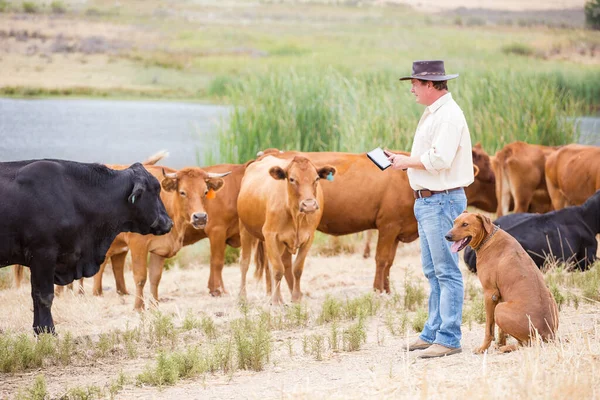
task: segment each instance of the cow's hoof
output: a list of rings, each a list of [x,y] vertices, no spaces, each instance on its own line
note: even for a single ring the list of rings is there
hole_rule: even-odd
[[[220,290],[212,290],[211,292],[210,290],[210,295],[213,297],[221,297],[222,294]]]

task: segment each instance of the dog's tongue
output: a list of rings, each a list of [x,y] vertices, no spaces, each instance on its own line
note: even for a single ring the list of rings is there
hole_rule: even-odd
[[[463,239],[462,240],[453,242],[451,246],[451,251],[454,253],[458,252],[460,247],[466,239],[467,238]]]

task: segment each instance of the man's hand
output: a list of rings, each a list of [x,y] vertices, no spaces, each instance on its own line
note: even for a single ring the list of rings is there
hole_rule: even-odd
[[[411,161],[410,157],[406,156],[407,155],[395,154],[393,153],[388,150],[384,149],[384,153],[388,158],[388,159],[392,164],[392,168],[395,169],[401,169],[405,171],[409,166],[409,162]]]

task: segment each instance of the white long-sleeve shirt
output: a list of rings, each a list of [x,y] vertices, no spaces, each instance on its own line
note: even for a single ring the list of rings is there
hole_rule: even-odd
[[[471,139],[468,128],[463,112],[448,92],[426,108],[419,122],[415,135],[411,152],[411,156],[418,156],[426,169],[424,170],[409,168],[407,172],[410,184],[413,190],[427,189],[436,191],[469,186],[474,180]]]

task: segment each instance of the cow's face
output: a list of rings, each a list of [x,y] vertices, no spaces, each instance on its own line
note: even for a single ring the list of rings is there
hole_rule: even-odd
[[[453,227],[445,236],[446,240],[453,242],[451,249],[454,252],[458,252],[468,245],[470,245],[475,248],[479,245],[486,236],[492,232],[493,226],[492,222],[487,216],[477,213],[470,213],[465,211],[455,219]]]
[[[310,215],[320,209],[317,199],[317,189],[319,184],[319,180],[334,175],[336,171],[334,167],[327,166],[317,169],[306,157],[296,156],[288,165],[285,169],[277,166],[270,169],[269,172],[274,179],[287,181],[288,196],[292,204],[298,204],[299,211]]]
[[[128,198],[129,207],[132,213],[131,219],[127,223],[126,230],[137,233],[146,234],[162,235],[168,233],[171,229],[173,222],[167,213],[163,203],[160,197],[160,185],[157,179],[153,176],[140,164],[136,163],[129,167],[133,174],[133,188]]]
[[[205,228],[208,221],[208,216],[205,205],[205,201],[211,201],[211,198],[223,187],[224,183],[222,178],[230,173],[218,174],[209,173],[199,168],[185,168],[175,173],[164,174],[164,178],[161,183],[164,190],[175,192],[177,207],[177,218],[183,218],[196,229],[201,229]]]

